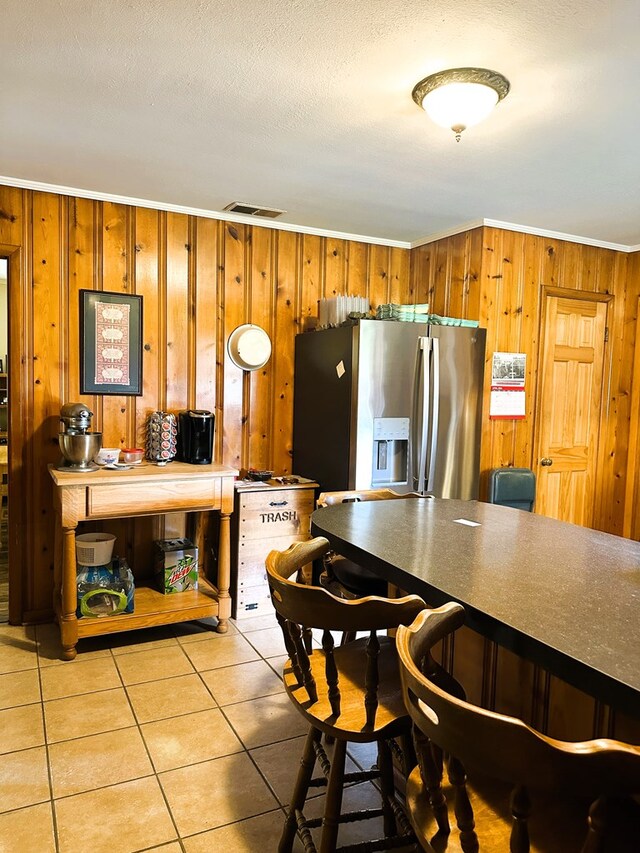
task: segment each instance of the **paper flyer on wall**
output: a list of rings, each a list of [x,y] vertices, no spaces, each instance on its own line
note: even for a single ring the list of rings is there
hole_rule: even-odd
[[[494,352],[492,362],[492,374],[489,415],[491,419],[523,419],[526,413],[525,392],[526,354],[522,353],[508,353]]]

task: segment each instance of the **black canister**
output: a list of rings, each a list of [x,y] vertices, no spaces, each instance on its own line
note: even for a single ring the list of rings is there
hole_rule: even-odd
[[[187,410],[179,413],[178,446],[178,456],[180,460],[192,464],[210,464],[212,460],[214,421],[214,416],[211,412],[203,410]]]

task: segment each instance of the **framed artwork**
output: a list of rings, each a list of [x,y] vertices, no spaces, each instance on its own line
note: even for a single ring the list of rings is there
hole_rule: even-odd
[[[80,393],[85,394],[122,395],[142,395],[142,297],[121,293],[90,290],[80,290]]]

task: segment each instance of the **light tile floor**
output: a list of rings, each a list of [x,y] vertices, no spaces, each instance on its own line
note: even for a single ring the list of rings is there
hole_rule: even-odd
[[[283,642],[272,617],[259,617],[219,635],[212,630],[216,620],[146,630],[81,641],[75,662],[61,662],[57,628],[52,625],[33,627],[0,626],[0,853],[134,853],[140,851],[203,853],[219,849],[237,853],[276,851],[286,805],[292,789],[307,726],[285,695],[279,676],[285,659]],[[379,798],[370,783],[352,786],[345,794],[345,808],[377,807]],[[348,844],[381,834],[380,820],[342,827],[339,844]],[[350,765],[369,768],[375,759],[372,748],[360,745],[350,751]],[[321,793],[308,811],[321,815],[323,797]]]

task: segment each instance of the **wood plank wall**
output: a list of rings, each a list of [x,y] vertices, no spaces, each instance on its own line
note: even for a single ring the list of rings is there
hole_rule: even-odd
[[[551,286],[613,294],[607,358],[607,380],[599,466],[595,488],[598,500],[594,515],[594,527],[622,535],[626,517],[627,534],[640,539],[640,515],[635,509],[638,490],[638,419],[640,415],[640,351],[635,352],[640,286],[640,252],[634,255],[487,227],[459,234],[412,250],[411,291],[417,302],[430,302],[432,312],[478,320],[488,330],[481,464],[486,489],[486,474],[490,468],[509,465],[531,467],[533,462],[533,435],[542,286]],[[444,654],[443,662],[452,665],[472,701],[521,718],[556,737],[572,739],[612,736],[640,744],[639,723],[605,706],[525,660],[467,630],[461,630]],[[487,415],[491,358],[493,351],[514,351],[527,353],[527,417],[520,421],[490,421]],[[635,437],[631,458],[628,453],[629,436]]]
[[[612,321],[609,330],[605,415],[601,437],[601,453],[596,485],[598,500],[594,515],[594,527],[613,533],[623,534],[625,491],[627,474],[631,384],[640,275],[640,264],[633,255],[595,247],[483,226],[412,250],[411,291],[417,302],[430,302],[432,312],[478,320],[487,330],[487,357],[485,375],[485,416],[488,411],[491,355],[494,351],[523,352],[527,353],[527,417],[519,421],[491,421],[484,416],[480,467],[484,475],[492,468],[504,466],[531,467],[533,462],[533,435],[542,286],[550,286],[613,294]]]
[[[143,395],[139,397],[92,396],[84,398],[95,414],[94,429],[102,429],[105,446],[140,446],[147,413],[163,408],[175,411],[191,406],[215,411],[215,460],[237,467],[273,468],[280,475],[291,471],[294,336],[316,312],[319,297],[348,293],[369,296],[373,306],[386,301],[407,301],[410,256],[408,250],[241,225],[123,205],[10,188],[0,186],[0,252],[11,256],[10,277],[11,392],[16,401],[11,417],[11,514],[15,533],[14,550],[24,567],[24,591],[19,613],[28,621],[47,617],[51,610],[53,544],[52,485],[45,466],[57,460],[58,413],[62,402],[83,400],[79,393],[79,289],[84,288],[142,294],[144,301]],[[244,321],[264,325],[274,342],[273,356],[264,370],[246,375],[231,363],[224,348],[230,331]],[[110,524],[134,556],[161,530],[153,518]]]
[[[142,443],[146,414],[155,409],[207,408],[216,412],[215,459],[237,467],[252,466],[290,472],[294,337],[315,314],[318,298],[344,293],[369,296],[373,308],[384,302],[430,302],[432,312],[478,319],[488,330],[488,356],[495,350],[521,350],[528,353],[528,389],[534,387],[541,289],[543,284],[614,293],[615,323],[610,335],[612,360],[604,459],[599,473],[597,527],[622,533],[627,470],[636,471],[635,460],[627,460],[630,396],[640,275],[640,262],[621,253],[490,228],[478,228],[410,251],[245,225],[0,186],[0,251],[10,259],[10,367],[12,390],[11,437],[13,549],[23,564],[24,590],[18,612],[28,621],[50,615],[53,528],[51,483],[45,465],[57,459],[58,413],[62,402],[79,400],[79,290],[84,288],[136,293],[144,296],[144,394],[140,397],[91,396],[85,399],[95,413],[94,429],[103,429],[105,445],[126,446]],[[481,468],[531,464],[534,393],[528,393],[528,416],[523,422],[484,422]],[[231,364],[224,348],[229,334],[241,322],[254,322],[266,327],[275,345],[272,358],[263,371],[245,375]],[[158,519],[140,519],[114,530],[126,540],[128,554],[137,554],[164,529]],[[640,524],[635,515],[627,523],[635,533]]]

